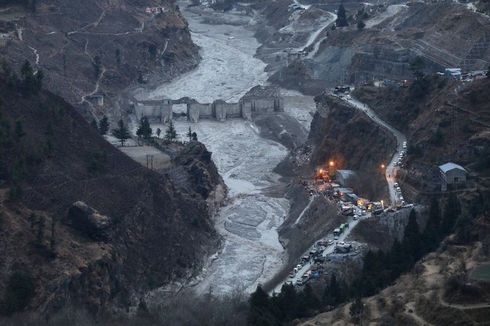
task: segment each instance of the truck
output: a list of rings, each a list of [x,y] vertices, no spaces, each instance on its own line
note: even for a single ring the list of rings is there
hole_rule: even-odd
[[[344,223],[340,225],[340,228],[342,234],[347,228],[348,230],[348,225],[349,227],[348,223]]]
[[[352,245],[350,244],[340,244],[335,246],[335,252],[340,253],[349,253],[352,249]]]
[[[340,86],[336,86],[334,89],[334,94],[345,94],[350,92],[351,90],[350,86],[344,85]]]
[[[336,228],[335,230],[334,228],[333,235],[335,236],[339,236],[342,232],[340,228]]]
[[[353,215],[354,213],[353,207],[351,206],[343,205],[341,209],[341,211],[342,215],[347,216]]]

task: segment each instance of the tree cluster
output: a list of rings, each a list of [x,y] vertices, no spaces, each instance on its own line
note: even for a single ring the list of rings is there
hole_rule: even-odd
[[[346,27],[349,25],[348,22],[345,8],[344,7],[341,3],[338,9],[337,14],[336,26],[339,27]]]
[[[410,87],[410,94],[412,99],[420,99],[426,96],[430,91],[431,82],[429,77],[425,75],[424,71],[426,66],[424,61],[421,57],[417,56],[410,64],[410,69],[414,77],[413,82]]]
[[[169,123],[169,125],[166,131],[165,136],[165,140],[170,141],[176,140],[177,138],[177,133],[172,120],[170,120]]]
[[[112,135],[118,139],[121,143],[121,146],[124,146],[125,142],[130,138],[130,133],[128,129],[125,125],[122,119],[118,121],[118,126],[117,128],[112,130]]]
[[[0,7],[12,5],[19,5],[23,7],[27,10],[34,12],[36,11],[37,4],[37,0],[0,0]]]
[[[147,117],[142,117],[140,121],[140,124],[138,128],[136,133],[139,138],[144,138],[142,139],[148,140],[151,138],[152,134],[152,129],[150,125],[149,121]]]
[[[35,285],[33,276],[28,272],[20,271],[16,271],[11,274],[7,283],[5,291],[4,297],[0,303],[0,312],[1,314],[9,316],[16,312],[22,311],[31,301],[35,294]]]
[[[284,285],[280,293],[271,297],[259,286],[255,292],[251,296],[249,302],[249,311],[247,319],[248,325],[258,326],[279,325],[297,318],[302,318],[314,315],[321,307],[321,302],[318,297],[314,294],[312,288],[307,284],[303,291],[298,291],[291,285]]]
[[[293,286],[284,285],[280,294],[270,297],[260,287],[250,296],[250,307],[248,318],[248,325],[280,325],[298,318],[306,317],[316,311],[334,307],[348,300],[355,299],[350,311],[352,318],[356,321],[362,313],[362,297],[372,296],[390,284],[402,274],[410,270],[421,257],[437,248],[441,240],[453,231],[461,211],[458,198],[452,193],[447,200],[442,216],[438,200],[434,199],[430,206],[428,219],[425,230],[421,233],[417,220],[417,214],[415,210],[411,210],[402,240],[394,242],[391,249],[386,252],[380,251],[375,252],[369,251],[364,258],[361,275],[349,285],[332,275],[329,282],[326,286],[321,301],[316,297],[308,284],[303,291],[298,293]]]

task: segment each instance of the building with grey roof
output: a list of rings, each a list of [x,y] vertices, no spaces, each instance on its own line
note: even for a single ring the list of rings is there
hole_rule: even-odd
[[[456,186],[465,185],[467,178],[467,171],[461,166],[455,163],[449,162],[439,166],[439,169],[442,182],[441,189],[442,191],[446,191],[448,188],[448,186]]]

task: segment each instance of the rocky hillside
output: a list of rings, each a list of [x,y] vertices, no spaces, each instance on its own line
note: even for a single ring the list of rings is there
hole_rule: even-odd
[[[413,2],[406,5],[376,6],[364,6],[360,4],[356,7],[348,6],[347,16],[350,23],[349,27],[323,29],[318,38],[319,43],[318,50],[313,57],[308,57],[292,64],[282,61],[283,69],[271,77],[273,81],[289,88],[293,87],[307,93],[317,95],[319,89],[347,83],[360,84],[377,79],[394,79],[398,80],[411,78],[410,64],[418,55],[424,59],[427,72],[437,72],[449,67],[460,67],[466,71],[486,69],[490,60],[490,50],[488,43],[490,32],[490,21],[487,17],[473,11],[458,3],[429,3]],[[357,22],[362,20],[365,26],[361,29],[357,27]],[[296,74],[297,79],[290,77]],[[278,38],[283,36],[277,32]]]
[[[401,173],[405,177],[406,191],[415,199],[423,193],[438,191],[440,187],[437,166],[452,161],[465,167],[474,177],[468,186],[473,187],[478,184],[488,186],[487,180],[490,166],[488,159],[490,144],[489,134],[490,122],[490,99],[488,90],[490,85],[490,78],[463,84],[443,78],[427,77],[423,81],[417,82],[410,87],[392,88],[363,87],[355,91],[355,96],[369,104],[381,117],[401,130],[406,134],[409,142],[407,166]],[[421,82],[425,85],[421,94],[416,88]]]
[[[371,186],[360,190],[359,194],[371,198],[378,198],[386,194],[384,175],[380,169],[380,165],[389,161],[395,148],[396,141],[387,131],[375,124],[363,113],[347,105],[337,98],[325,94],[317,97],[317,111],[312,122],[309,138],[309,142],[313,145],[313,151],[311,159],[311,168],[325,167],[329,160],[334,160],[338,169],[349,169],[358,171],[362,184]],[[363,182],[369,180],[371,182]]]
[[[150,83],[156,80],[167,80],[195,66],[199,59],[198,50],[191,40],[187,24],[174,0],[88,0],[84,1],[49,0],[38,1],[36,6],[27,8],[8,5],[0,8],[0,52],[12,66],[19,67],[26,59],[46,73],[46,88],[82,110],[87,117],[100,116],[119,94],[127,87],[136,83]],[[104,95],[104,103],[98,102],[98,95]],[[146,13],[147,8],[154,9],[153,13]]]
[[[301,325],[358,325],[361,319],[363,324],[378,325],[484,325],[488,322],[490,290],[488,276],[479,276],[479,269],[488,271],[488,262],[490,254],[488,233],[490,224],[490,216],[487,203],[482,203],[481,199],[489,196],[488,190],[459,195],[463,213],[456,223],[455,233],[444,240],[437,250],[423,257],[413,268],[377,294],[361,300],[361,309],[357,308],[353,302],[346,303],[302,323]]]
[[[489,105],[488,90],[490,79],[477,80],[471,83],[461,83],[436,77],[425,77],[409,87],[394,88],[364,87],[356,90],[355,96],[367,103],[382,117],[405,132],[409,142],[408,158],[399,178],[404,193],[420,203],[432,199],[430,209],[432,213],[435,198],[446,206],[438,217],[443,220],[458,212],[455,225],[433,252],[426,255],[406,273],[376,295],[363,298],[360,306],[353,302],[341,305],[308,321],[303,325],[352,325],[362,323],[385,325],[403,324],[408,325],[475,325],[486,324],[488,320],[490,291],[488,275],[489,248],[490,240],[488,233],[490,224],[488,175],[489,171],[488,156]],[[437,165],[451,160],[462,165],[469,171],[469,181],[464,187],[445,193],[437,189]],[[355,235],[360,236],[369,229],[371,239],[378,228],[375,221],[370,222]],[[435,236],[445,227],[443,222],[439,229],[435,228],[428,234]],[[423,83],[422,93],[416,83]],[[429,220],[438,214],[429,213]],[[429,245],[424,243],[423,249]]]
[[[7,315],[27,310],[47,315],[67,306],[81,307],[95,313],[118,310],[125,311],[130,307],[137,306],[146,291],[192,275],[216,244],[217,238],[210,220],[210,212],[215,204],[212,200],[223,184],[211,159],[211,155],[200,143],[191,143],[182,150],[172,167],[179,170],[179,181],[172,177],[170,172],[164,175],[144,168],[120,152],[98,135],[74,109],[62,99],[47,92],[28,95],[17,91],[24,83],[0,80],[0,248],[0,312]]]

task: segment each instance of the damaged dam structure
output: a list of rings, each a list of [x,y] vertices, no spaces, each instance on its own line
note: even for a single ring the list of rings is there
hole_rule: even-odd
[[[217,100],[211,103],[201,103],[189,98],[184,98],[177,100],[166,99],[145,101],[135,101],[134,110],[137,118],[147,117],[152,120],[165,123],[172,119],[173,113],[173,105],[180,104],[186,104],[186,115],[188,120],[192,122],[197,122],[202,119],[211,119],[221,121],[234,118],[240,118],[248,120],[252,120],[254,116],[258,115],[284,111],[284,103],[279,88],[272,86],[256,86],[250,90],[236,103],[229,103],[222,100]]]

